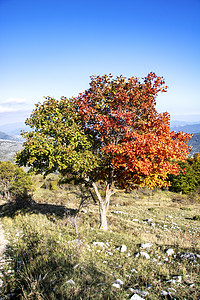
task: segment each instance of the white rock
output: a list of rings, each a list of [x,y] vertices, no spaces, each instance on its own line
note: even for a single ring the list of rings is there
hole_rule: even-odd
[[[178,292],[173,288],[169,288],[167,289],[174,293]]]
[[[138,222],[140,220],[136,219],[132,219],[133,222]]]
[[[177,282],[181,283],[182,279],[182,276],[174,276],[173,279],[177,281],[175,282]]]
[[[69,280],[65,283],[72,285],[76,284],[75,283],[72,279]]]
[[[129,299],[132,300],[143,300],[145,299],[136,294],[135,294]]]
[[[147,259],[150,259],[150,257],[148,253],[144,252],[141,252],[137,253],[135,257],[137,257],[141,256]]]
[[[148,242],[149,243],[142,243],[140,247],[140,248],[144,249],[148,249],[152,247],[152,243]]]
[[[167,250],[166,253],[168,256],[172,256],[170,255],[174,254],[174,250],[170,248],[170,249]]]
[[[123,281],[122,281],[119,279],[117,279],[114,283],[116,284],[123,285]]]
[[[139,294],[144,297],[146,297],[149,293],[150,292],[140,290],[138,289],[132,289],[132,292],[136,293],[134,294]]]
[[[167,296],[168,294],[169,293],[163,290],[161,292],[162,297],[163,296]]]
[[[93,245],[96,246],[105,247],[105,244],[102,242],[93,242]]]
[[[86,213],[87,213],[87,210],[86,209],[82,209],[81,212]]]
[[[129,214],[122,211],[112,211],[112,213],[117,214],[127,214],[125,215]]]
[[[121,252],[123,252],[127,251],[127,246],[126,245],[122,245],[121,248]]]
[[[120,288],[122,287],[118,284],[114,283],[111,285],[116,288]]]
[[[167,283],[176,284],[176,280],[175,279],[171,279],[167,281]]]
[[[181,257],[181,258],[185,258],[189,260],[194,260],[195,258],[195,254],[193,253],[184,253],[186,254],[182,254]]]
[[[132,272],[138,273],[138,271],[134,269],[131,269],[131,273]]]
[[[3,285],[3,280],[0,279],[0,289]]]

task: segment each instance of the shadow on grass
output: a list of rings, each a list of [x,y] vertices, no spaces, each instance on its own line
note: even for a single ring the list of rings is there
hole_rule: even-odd
[[[109,296],[111,294],[110,287],[105,287],[102,291],[103,284],[106,280],[105,274],[99,270],[95,264],[91,261],[87,262],[86,264],[82,264],[79,258],[81,254],[77,253],[69,252],[59,254],[54,251],[56,244],[47,252],[45,249],[40,248],[40,245],[36,245],[32,250],[24,249],[19,249],[16,251],[15,247],[8,247],[7,252],[10,258],[14,263],[13,268],[14,274],[14,278],[8,274],[3,290],[3,294],[7,299],[7,295],[13,295],[13,298],[8,299],[81,299],[110,299]],[[112,299],[118,299],[118,297],[113,295]]]
[[[78,209],[73,209],[65,207],[66,206],[51,204],[44,204],[28,201],[23,201],[23,203],[12,202],[8,202],[1,205],[0,206],[0,217],[5,217],[5,216],[13,218],[13,217],[19,213],[25,214],[28,213],[43,214],[49,216],[53,215],[59,218],[63,218],[69,216],[74,216],[78,213]]]

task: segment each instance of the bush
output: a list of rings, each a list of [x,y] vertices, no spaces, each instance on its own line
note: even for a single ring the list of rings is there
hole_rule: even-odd
[[[196,153],[193,158],[189,157],[186,162],[182,163],[182,162],[179,163],[181,170],[179,174],[177,175],[169,175],[169,181],[171,182],[170,191],[177,192],[177,193],[181,192],[185,194],[189,194],[197,190],[197,189],[200,184],[200,154]]]
[[[15,199],[22,195],[28,195],[28,191],[29,193],[33,188],[33,184],[29,175],[21,168],[15,165],[8,161],[9,162],[0,162],[0,193],[1,197],[7,200],[14,199]]]
[[[50,182],[50,187],[49,185],[50,189],[50,190],[55,191],[59,190],[58,189],[57,185],[57,181],[55,180]]]
[[[195,215],[193,218],[193,220],[200,221],[200,215]]]

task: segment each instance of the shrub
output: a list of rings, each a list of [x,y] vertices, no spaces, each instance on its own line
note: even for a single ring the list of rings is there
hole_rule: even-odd
[[[15,165],[8,161],[9,162],[0,162],[0,193],[1,197],[7,200],[19,198],[19,196],[23,195],[27,195],[33,188],[33,184],[29,175],[21,168]]]
[[[193,220],[200,221],[200,215],[195,215],[193,218]]]
[[[57,185],[57,181],[55,180],[53,181],[51,181],[49,186],[50,190],[55,191],[59,190],[58,189]]]

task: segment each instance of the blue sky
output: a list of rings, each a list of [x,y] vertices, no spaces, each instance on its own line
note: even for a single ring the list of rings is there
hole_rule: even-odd
[[[164,77],[169,88],[168,92],[158,97],[157,109],[161,112],[168,111],[175,120],[200,121],[200,0],[170,0],[166,1],[148,0],[141,1],[129,0],[120,1],[116,0],[89,1],[47,0],[0,0],[0,124],[23,121],[34,108],[34,103],[43,102],[43,96],[51,96],[58,99],[62,96],[70,97],[75,96],[89,87],[90,76],[107,74],[142,77],[153,71],[158,75]]]

